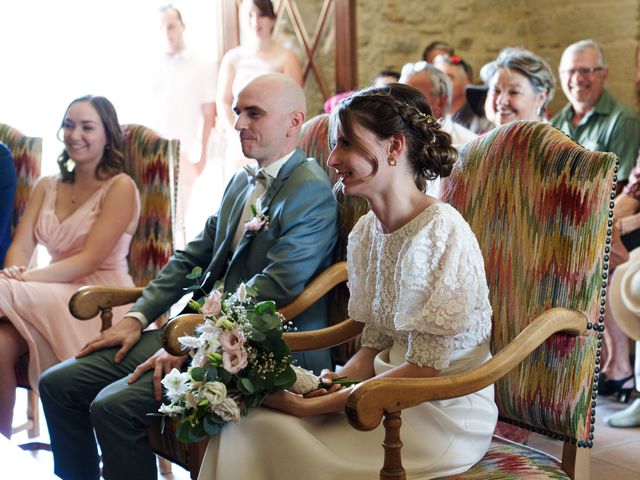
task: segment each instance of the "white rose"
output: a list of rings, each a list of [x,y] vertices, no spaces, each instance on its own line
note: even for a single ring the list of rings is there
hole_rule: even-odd
[[[320,378],[313,373],[313,372],[297,366],[291,365],[296,375],[296,381],[294,385],[289,388],[290,391],[297,394],[305,394],[312,391],[317,389],[320,384]]]
[[[226,387],[223,383],[219,382],[211,381],[213,382],[206,382],[204,386],[199,389],[198,395],[199,397],[207,399],[211,405],[216,405],[222,401],[227,397],[227,391]]]
[[[236,402],[231,398],[227,397],[218,404],[214,406],[213,411],[214,413],[227,422],[232,421],[237,423],[240,418],[240,411]]]

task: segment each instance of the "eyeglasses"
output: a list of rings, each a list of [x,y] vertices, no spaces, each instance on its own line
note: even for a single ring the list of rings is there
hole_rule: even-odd
[[[561,70],[561,73],[570,76],[572,76],[577,73],[583,76],[591,75],[595,73],[604,69],[601,65],[597,67],[585,67],[573,68]]]

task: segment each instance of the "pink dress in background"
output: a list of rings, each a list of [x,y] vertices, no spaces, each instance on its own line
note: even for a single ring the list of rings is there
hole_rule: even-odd
[[[137,196],[134,218],[110,254],[96,271],[70,283],[23,282],[0,278],[0,317],[6,317],[15,327],[28,344],[29,354],[28,380],[31,387],[37,390],[38,381],[42,372],[56,363],[76,355],[82,347],[99,333],[101,324],[99,317],[86,321],[80,321],[74,318],[69,311],[68,303],[71,296],[83,285],[105,285],[131,288],[134,284],[128,270],[127,257],[131,240],[136,230],[140,208]],[[51,263],[55,263],[82,251],[89,233],[100,212],[103,200],[114,179],[127,174],[121,173],[108,180],[85,201],[79,208],[63,221],[59,222],[55,213],[58,180],[58,176],[44,177],[45,197],[35,227],[35,236],[39,244],[45,246],[51,258]],[[119,319],[128,311],[128,306],[114,308],[114,319]]]

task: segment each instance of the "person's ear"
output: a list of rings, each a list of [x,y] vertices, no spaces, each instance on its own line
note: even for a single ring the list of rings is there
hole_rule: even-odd
[[[290,116],[290,131],[287,136],[296,135],[298,134],[305,120],[304,112],[299,111],[293,111]]]
[[[389,140],[389,145],[387,151],[387,155],[397,157],[404,151],[406,144],[406,139],[404,135],[398,133],[391,136]]]

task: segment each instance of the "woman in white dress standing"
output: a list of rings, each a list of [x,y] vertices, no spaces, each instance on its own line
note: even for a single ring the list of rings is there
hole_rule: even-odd
[[[332,112],[332,138],[335,146],[327,162],[339,175],[343,193],[366,198],[372,210],[360,219],[349,236],[348,263],[350,296],[349,315],[364,324],[361,348],[340,371],[340,375],[362,380],[374,377],[430,377],[467,371],[490,359],[491,312],[482,256],[475,235],[457,210],[423,193],[427,181],[450,173],[456,154],[448,134],[441,130],[422,94],[407,85],[393,84],[385,87],[362,90],[343,102]],[[234,478],[271,479],[377,479],[382,463],[383,426],[369,432],[358,432],[349,425],[343,410],[351,389],[333,385],[304,397],[286,391],[269,396],[263,404],[269,408],[257,408],[237,424],[226,425],[220,435],[211,439],[199,478],[203,480]],[[402,412],[403,463],[409,479],[426,479],[463,472],[480,460],[488,449],[497,418],[492,385],[476,393],[452,400],[427,402]],[[323,370],[322,376],[328,385],[335,373]]]

